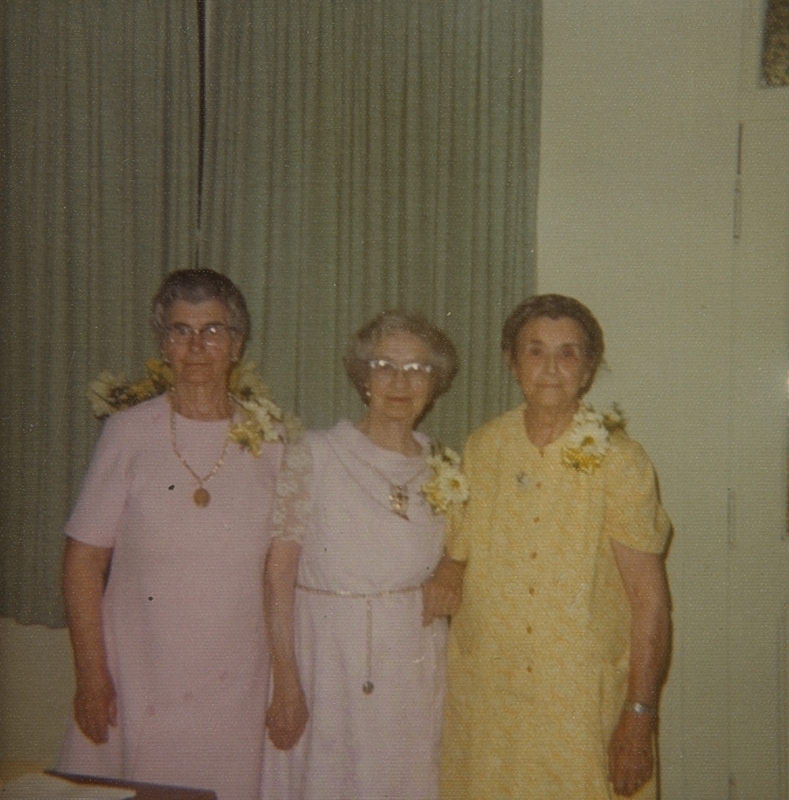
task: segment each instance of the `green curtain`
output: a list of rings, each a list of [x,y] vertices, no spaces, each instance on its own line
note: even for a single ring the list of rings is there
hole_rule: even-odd
[[[1,4],[3,91],[0,112],[0,195],[4,204],[0,247],[2,346],[0,351],[2,443],[0,447],[0,613],[26,623],[63,624],[59,582],[63,524],[77,492],[98,428],[85,399],[86,385],[100,370],[139,372],[153,345],[147,322],[149,301],[164,272],[193,263],[197,222],[198,106],[198,40],[194,2],[75,0],[17,0]]]
[[[154,349],[146,324],[150,298],[165,272],[195,263],[223,271],[239,283],[250,304],[254,333],[247,353],[258,362],[279,404],[300,414],[309,427],[362,413],[339,360],[349,334],[372,314],[391,306],[421,311],[451,334],[461,354],[461,373],[423,425],[426,431],[459,448],[468,431],[515,400],[497,344],[502,321],[512,306],[534,288],[541,19],[539,0],[236,0],[229,4],[206,0],[0,0],[2,95],[0,113],[0,202],[7,225],[0,226],[0,307],[6,335],[1,353],[0,542],[0,614],[27,623],[62,624],[59,579],[63,524],[75,497],[98,429],[85,400],[87,383],[105,368],[137,377]]]
[[[254,3],[212,3],[207,68],[208,126],[202,248],[205,265],[229,272],[246,290],[258,328],[250,351],[261,364],[278,401],[296,411],[309,426],[328,426],[341,416],[357,417],[362,411],[339,360],[349,334],[379,310],[397,307],[420,311],[447,330],[459,347],[462,368],[450,393],[439,401],[422,427],[445,442],[459,447],[468,431],[509,404],[509,383],[499,351],[500,327],[508,311],[534,288],[537,173],[541,64],[541,8],[538,0],[260,0]]]

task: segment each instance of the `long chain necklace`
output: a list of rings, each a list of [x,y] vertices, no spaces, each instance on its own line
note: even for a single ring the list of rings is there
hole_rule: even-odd
[[[390,511],[408,522],[409,489],[408,485],[427,470],[427,465],[423,460],[419,469],[403,482],[398,484],[393,481],[382,471],[365,459],[354,453],[355,457],[388,484],[389,488],[389,493],[388,498]]]
[[[172,394],[169,398],[170,414],[170,435],[173,452],[181,463],[195,479],[198,483],[198,487],[193,494],[193,500],[196,506],[201,507],[206,507],[210,501],[210,494],[203,484],[207,482],[218,472],[224,461],[228,446],[229,441],[229,437],[225,435],[223,448],[219,458],[207,475],[201,478],[188,463],[178,450],[176,440],[175,412]]]
[[[389,479],[386,475],[376,468],[369,465],[380,476],[389,484],[389,502],[390,510],[397,515],[405,520],[409,519],[407,514],[409,501],[409,491],[408,484],[422,474],[426,470],[426,465],[421,467],[418,471],[401,484],[396,484]]]

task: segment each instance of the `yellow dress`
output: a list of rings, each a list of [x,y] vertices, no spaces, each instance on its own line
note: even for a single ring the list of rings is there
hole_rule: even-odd
[[[671,523],[659,503],[653,468],[643,448],[622,432],[614,432],[601,465],[588,474],[561,463],[561,453],[567,434],[540,450],[526,436],[521,406],[486,424],[469,437],[463,457],[471,495],[463,514],[451,520],[448,543],[450,557],[466,563],[463,603],[450,628],[448,678],[443,738],[441,787],[444,800],[480,800],[504,798],[523,800],[608,800],[615,797],[607,779],[607,746],[625,698],[628,671],[630,609],[609,542],[611,538],[637,550],[659,553],[665,546]],[[656,796],[653,781],[638,793],[639,800]]]

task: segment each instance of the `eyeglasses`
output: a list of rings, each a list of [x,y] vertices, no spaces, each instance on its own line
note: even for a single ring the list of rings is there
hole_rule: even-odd
[[[237,329],[222,323],[209,323],[198,329],[182,323],[177,323],[167,327],[168,339],[172,344],[183,346],[190,344],[193,336],[198,337],[205,347],[218,347],[226,344]]]
[[[412,383],[417,383],[426,382],[429,378],[434,369],[433,365],[419,362],[411,362],[401,365],[395,363],[386,359],[372,359],[367,362],[372,374],[383,381],[388,382],[392,381],[400,371],[406,380]]]

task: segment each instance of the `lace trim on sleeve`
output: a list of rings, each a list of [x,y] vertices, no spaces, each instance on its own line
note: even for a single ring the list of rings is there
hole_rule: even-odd
[[[312,451],[305,436],[297,441],[287,446],[277,481],[272,517],[272,537],[285,541],[303,542],[311,521],[312,503],[313,469]]]

